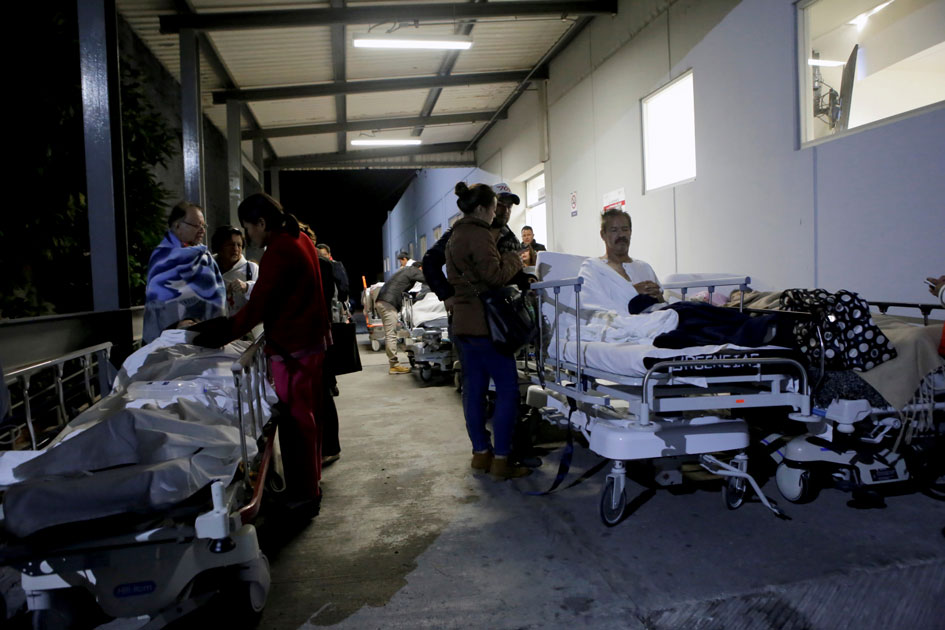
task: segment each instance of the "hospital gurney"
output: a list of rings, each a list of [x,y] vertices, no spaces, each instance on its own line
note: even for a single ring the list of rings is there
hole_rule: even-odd
[[[445,306],[433,292],[429,292],[420,299],[414,299],[408,294],[404,295],[403,317],[406,327],[410,332],[410,336],[405,339],[406,350],[411,367],[418,368],[421,380],[428,383],[432,380],[435,372],[448,375],[454,369],[455,355],[452,342],[449,335],[448,316]]]
[[[250,345],[238,342],[219,350],[204,350],[185,343],[195,332],[166,331],[162,337],[129,357],[116,379],[114,391],[74,419],[47,449],[36,452],[8,452],[0,456],[0,469],[5,485],[0,523],[0,561],[22,571],[22,583],[36,627],[71,627],[111,617],[150,617],[144,628],[158,628],[192,611],[222,591],[231,598],[230,607],[248,621],[261,612],[269,592],[269,564],[259,548],[253,521],[259,509],[270,466],[279,471],[274,424],[267,421],[276,396],[266,382],[266,364],[261,339]],[[281,485],[274,475],[269,487]]]
[[[945,360],[935,351],[942,334],[941,326],[929,326],[928,314],[938,305],[897,305],[916,308],[922,312],[925,326],[898,321],[890,317],[872,315],[881,331],[894,341],[900,356],[871,370],[836,377],[843,387],[831,387],[825,392],[815,389],[813,417],[806,419],[805,433],[788,439],[775,453],[778,464],[776,479],[779,491],[787,500],[800,503],[812,500],[820,488],[827,485],[854,492],[854,498],[880,504],[878,492],[885,488],[910,483],[933,497],[945,500]],[[872,304],[885,313],[888,303]]]
[[[762,503],[778,516],[785,517],[774,501],[766,497],[748,470],[749,427],[745,421],[731,413],[742,408],[789,407],[802,418],[811,416],[806,369],[783,348],[740,348],[728,346],[706,346],[675,350],[628,344],[581,341],[580,292],[584,279],[577,277],[583,257],[540,251],[538,264],[541,280],[531,286],[538,292],[544,324],[538,351],[537,371],[526,401],[550,422],[576,429],[584,435],[592,451],[614,462],[601,491],[600,514],[606,525],[618,524],[627,504],[626,491],[627,461],[651,460],[658,471],[654,480],[664,486],[683,482],[679,464],[693,461],[710,473],[724,478],[723,499],[731,510],[741,506],[750,486]],[[712,286],[747,286],[750,278],[712,280]],[[570,325],[576,333],[573,339],[561,339]],[[708,287],[702,279],[689,286]]]

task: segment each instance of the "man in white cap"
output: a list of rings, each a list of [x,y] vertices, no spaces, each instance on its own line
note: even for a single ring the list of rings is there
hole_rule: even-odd
[[[519,251],[523,248],[516,235],[509,229],[508,224],[511,212],[511,206],[520,204],[520,198],[514,194],[506,183],[499,183],[492,187],[497,197],[495,218],[491,226],[492,231],[496,236],[496,243],[499,254],[510,251]]]

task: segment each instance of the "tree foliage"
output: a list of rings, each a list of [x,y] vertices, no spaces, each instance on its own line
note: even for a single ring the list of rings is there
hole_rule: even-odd
[[[75,1],[59,0],[28,5],[25,18],[37,41],[43,41],[43,51],[25,61],[20,83],[27,106],[21,109],[18,122],[29,135],[29,140],[17,146],[23,157],[16,166],[15,184],[25,198],[7,211],[6,220],[0,224],[0,251],[4,260],[0,277],[0,319],[92,310],[92,299],[79,53]],[[126,198],[129,268],[132,303],[143,303],[148,256],[163,234],[169,192],[155,175],[154,166],[166,166],[177,147],[175,134],[149,100],[144,89],[145,78],[126,60],[121,60],[121,85],[124,186]]]

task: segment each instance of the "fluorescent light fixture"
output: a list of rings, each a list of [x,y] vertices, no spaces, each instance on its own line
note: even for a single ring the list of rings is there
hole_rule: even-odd
[[[351,141],[351,146],[372,146],[376,147],[391,146],[415,146],[420,145],[422,141],[419,139],[394,139],[396,138],[386,139],[373,138],[369,139],[355,139]]]
[[[425,35],[407,32],[394,32],[392,33],[367,34],[357,35],[353,38],[353,45],[357,48],[412,49],[454,50],[466,50],[471,47],[473,42],[471,37],[462,35]]]
[[[865,26],[869,18],[891,4],[895,0],[889,0],[882,3],[870,10],[862,13],[857,16],[847,24],[856,26],[860,31]]]
[[[808,58],[808,66],[833,67],[837,67],[844,66],[846,62],[842,61]]]

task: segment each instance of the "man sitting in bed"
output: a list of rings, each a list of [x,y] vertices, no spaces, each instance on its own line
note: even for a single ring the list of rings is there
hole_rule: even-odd
[[[605,255],[600,258],[589,258],[582,264],[579,274],[584,280],[581,292],[582,313],[589,339],[604,341],[652,344],[658,347],[676,348],[727,343],[755,347],[772,341],[775,333],[774,317],[770,315],[752,318],[746,314],[705,304],[689,303],[665,304],[657,277],[651,266],[645,262],[631,258],[628,253],[632,230],[632,223],[629,214],[619,209],[611,209],[602,214],[600,235],[605,245]]]
[[[600,235],[605,245],[605,255],[600,258],[588,258],[583,264],[579,276],[586,278],[581,295],[582,303],[589,307],[593,306],[606,310],[613,310],[621,313],[626,311],[628,302],[639,295],[649,295],[658,302],[663,301],[661,288],[654,270],[647,262],[631,258],[628,254],[632,231],[632,223],[629,213],[619,209],[610,209],[602,214]]]

